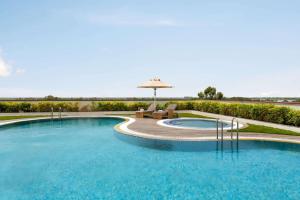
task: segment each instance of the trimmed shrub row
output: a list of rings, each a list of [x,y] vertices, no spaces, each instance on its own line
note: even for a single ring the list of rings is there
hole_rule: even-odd
[[[177,102],[171,102],[164,104],[159,104],[157,109],[164,109],[168,104],[173,103],[177,103],[177,110],[194,110],[224,115],[244,118],[275,123],[296,126],[300,127],[300,111],[295,110],[285,107],[281,106],[277,106],[269,104],[253,104],[231,103],[226,103],[210,101],[197,101],[193,102],[183,101],[179,101]],[[10,102],[0,102],[0,112],[4,113],[15,112],[50,112],[53,106],[55,112],[59,111],[59,107],[61,107],[62,111],[77,112],[79,111],[79,107],[78,103],[74,102],[46,102],[30,103],[24,102],[20,103]],[[150,103],[140,102],[106,102],[103,101],[99,102],[92,102],[90,111],[134,111],[138,110],[142,108],[147,109]]]
[[[293,110],[287,107],[280,106],[276,106],[271,104],[253,104],[231,103],[224,103],[211,101],[207,101],[187,102],[180,101],[178,102],[171,102],[164,104],[159,104],[157,109],[164,109],[168,104],[173,103],[177,103],[177,110],[194,110],[230,116],[256,120],[269,122],[288,125],[300,126],[300,111]],[[133,103],[119,102],[92,102],[92,111],[135,111],[141,108],[147,109],[150,103],[137,102]]]
[[[30,103],[24,102],[20,103],[10,102],[0,102],[0,112],[4,113],[17,112],[50,112],[52,107],[54,107],[53,108],[55,112],[59,111],[60,106],[61,107],[62,111],[69,112],[77,112],[79,109],[78,103],[66,102],[48,102]]]
[[[127,102],[106,102],[100,101],[102,102],[92,102],[91,109],[93,111],[136,111],[142,108],[145,109],[147,109],[149,105],[149,103],[139,102],[125,103]]]
[[[287,107],[281,106],[277,106],[270,104],[253,104],[231,103],[225,103],[209,101],[203,101],[199,102],[172,102],[178,105],[177,110],[195,110],[199,111],[212,113],[244,118],[275,123],[296,126],[300,127],[300,111],[294,110]]]

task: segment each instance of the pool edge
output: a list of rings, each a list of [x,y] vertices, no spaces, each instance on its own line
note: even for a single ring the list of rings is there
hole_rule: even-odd
[[[200,137],[186,137],[180,136],[174,137],[158,135],[153,135],[145,133],[134,131],[129,129],[128,126],[136,121],[134,118],[122,116],[112,116],[108,115],[106,116],[64,116],[60,119],[70,119],[75,118],[73,119],[86,118],[111,118],[124,119],[124,121],[114,126],[114,130],[121,134],[131,136],[143,138],[148,139],[159,140],[182,141],[192,141],[196,142],[215,141],[219,141],[214,137]],[[280,136],[281,135],[277,135],[279,138],[268,137],[267,135],[266,135],[262,137],[250,136],[241,136],[240,135],[239,140],[248,141],[254,140],[261,141],[265,141],[280,142],[289,143],[300,144],[300,140],[298,140],[291,138],[280,138]],[[37,118],[30,118],[14,120],[2,122],[0,122],[0,127],[13,124],[17,124],[21,122],[25,122],[43,120],[49,120],[53,119],[50,117],[41,117]],[[228,136],[224,136],[224,141],[231,140],[232,139]],[[53,118],[56,120],[61,118]]]

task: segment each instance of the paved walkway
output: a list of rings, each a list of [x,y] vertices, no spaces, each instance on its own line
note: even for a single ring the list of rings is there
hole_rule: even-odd
[[[190,141],[207,141],[216,140],[216,131],[208,131],[192,130],[172,128],[164,127],[157,124],[157,120],[149,119],[135,119],[137,120],[126,127],[133,132],[128,134],[131,135],[138,136],[155,139],[177,140]],[[239,140],[259,140],[280,141],[300,143],[300,136],[278,135],[274,134],[254,133],[247,133],[241,132],[243,133],[239,133]],[[231,133],[224,131],[224,140],[229,140]],[[236,134],[234,134],[234,138],[236,138]]]
[[[157,125],[157,120],[151,119],[131,119],[127,118],[129,121],[117,127],[119,131],[125,134],[141,137],[148,138],[157,139],[193,141],[216,140],[216,131],[207,131],[193,130],[170,128]],[[292,136],[271,134],[255,133],[240,133],[240,140],[261,140],[282,141],[289,142],[300,143],[300,136]],[[134,113],[132,112],[71,112],[67,112],[62,114],[65,116],[90,117],[99,117],[107,115],[128,115]],[[300,128],[281,125],[263,122],[252,120],[242,119],[238,120],[243,123],[248,123],[268,126],[276,128],[281,128],[287,130],[292,130],[300,133]],[[195,111],[181,111],[186,112],[203,115],[210,117],[219,118],[223,120],[229,120],[233,118],[230,117]],[[50,115],[50,113],[0,113],[0,116],[7,115]],[[0,121],[0,124],[4,124],[8,122],[15,121],[23,121],[27,119],[21,119],[19,120]],[[224,133],[224,139],[230,139],[230,133]],[[59,116],[56,112],[54,116]]]
[[[176,137],[174,138],[181,137],[196,138],[200,136],[216,136],[216,131],[212,131],[192,130],[173,128],[170,128],[158,125],[157,124],[157,120],[152,119],[148,118],[143,118],[145,119],[136,119],[136,121],[128,126],[128,129],[138,132],[144,133],[150,135],[148,136],[153,135],[153,136],[158,135],[168,137]]]
[[[104,111],[102,112],[63,112],[62,114],[66,116],[93,116],[114,115],[120,114],[123,115],[130,115],[130,114],[134,115],[134,112],[130,111]],[[300,127],[289,126],[285,125],[271,123],[247,119],[240,118],[236,118],[242,123],[244,123],[253,124],[267,126],[281,129],[294,131],[300,133]],[[203,112],[190,110],[185,110],[187,111],[177,111],[180,112],[185,113],[189,113],[201,115],[214,118],[218,118],[224,120],[230,121],[233,117],[222,115]],[[39,112],[34,113],[0,113],[0,116],[18,116],[27,115],[25,116],[32,115],[51,115],[51,113],[49,112]],[[58,113],[54,113],[55,116],[58,116]]]

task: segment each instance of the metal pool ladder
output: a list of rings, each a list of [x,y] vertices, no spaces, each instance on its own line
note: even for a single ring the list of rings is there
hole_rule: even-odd
[[[217,119],[216,122],[216,128],[217,140],[219,140],[219,123],[220,119]],[[223,142],[224,132],[224,126],[222,122],[221,124],[221,139]]]
[[[55,118],[54,117],[54,109],[55,108],[51,107],[51,119]]]
[[[234,122],[236,121],[237,126],[236,129],[236,140],[239,140],[239,123],[238,119],[234,118],[233,118],[231,122],[231,140],[233,140],[233,132]]]
[[[220,119],[217,119],[216,122],[216,136],[217,140],[219,140],[219,136],[221,134],[220,138],[221,140],[222,142],[224,138],[224,122],[223,124],[221,120],[221,133],[219,134],[219,125]],[[233,130],[234,126],[234,125],[235,120],[237,125],[236,130],[236,139],[238,142],[239,138],[239,123],[238,119],[234,118],[233,118],[231,122],[231,140],[233,140],[233,136],[234,130],[233,132],[234,128]]]
[[[59,117],[61,120],[62,116],[62,109],[63,108],[59,107]]]
[[[59,119],[63,118],[62,117],[62,109],[63,108],[59,107],[58,116]],[[55,118],[54,117],[54,109],[55,108],[51,107],[51,119]]]

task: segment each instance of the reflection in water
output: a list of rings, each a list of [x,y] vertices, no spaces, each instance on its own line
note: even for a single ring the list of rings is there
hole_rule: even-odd
[[[68,198],[79,199],[83,197],[88,199],[218,199],[300,199],[299,187],[300,183],[300,154],[293,151],[299,151],[300,146],[284,143],[245,141],[203,142],[185,142],[150,140],[126,136],[113,131],[113,127],[119,120],[89,119],[72,120],[66,120],[24,124],[0,131],[0,199],[35,199],[40,196],[46,199],[64,199]]]
[[[213,141],[201,142],[179,141],[172,141],[162,140],[146,139],[115,133],[115,136],[120,140],[127,143],[144,148],[146,148],[163,151],[170,151],[193,152],[203,152],[214,151],[218,154],[229,153],[238,155],[240,151],[251,150],[257,150],[272,149],[282,151],[287,151],[300,152],[300,145],[298,144],[285,143],[281,142],[257,141],[239,141],[235,140],[229,141]]]
[[[160,140],[145,139],[132,136],[127,136],[116,132],[115,135],[118,139],[129,144],[138,146],[146,148],[158,150],[165,151],[174,151],[176,150],[176,146],[173,142]]]
[[[231,140],[229,141],[216,141],[216,157],[219,158],[223,158],[224,153],[230,153],[231,155],[232,161],[234,158],[235,155],[237,159],[238,158],[239,148],[239,141],[237,140]]]
[[[237,140],[232,140],[228,141],[218,141],[214,142],[216,143],[216,151],[223,151],[232,152],[230,153],[238,152],[239,145],[239,141]]]
[[[59,119],[60,118],[46,119],[36,119],[28,121],[21,121],[3,126],[0,126],[0,130],[8,129],[13,128],[34,128],[38,127],[42,125],[45,126],[49,126],[49,128],[52,128],[56,126],[56,125],[61,126],[61,125],[66,126],[71,126],[78,125],[82,124],[83,125],[87,124],[87,122],[92,125],[102,126],[105,125],[109,125],[113,126],[120,123],[124,121],[123,119],[113,118],[107,117],[103,118],[99,117],[86,117],[82,118],[70,117],[69,118],[65,118]]]

